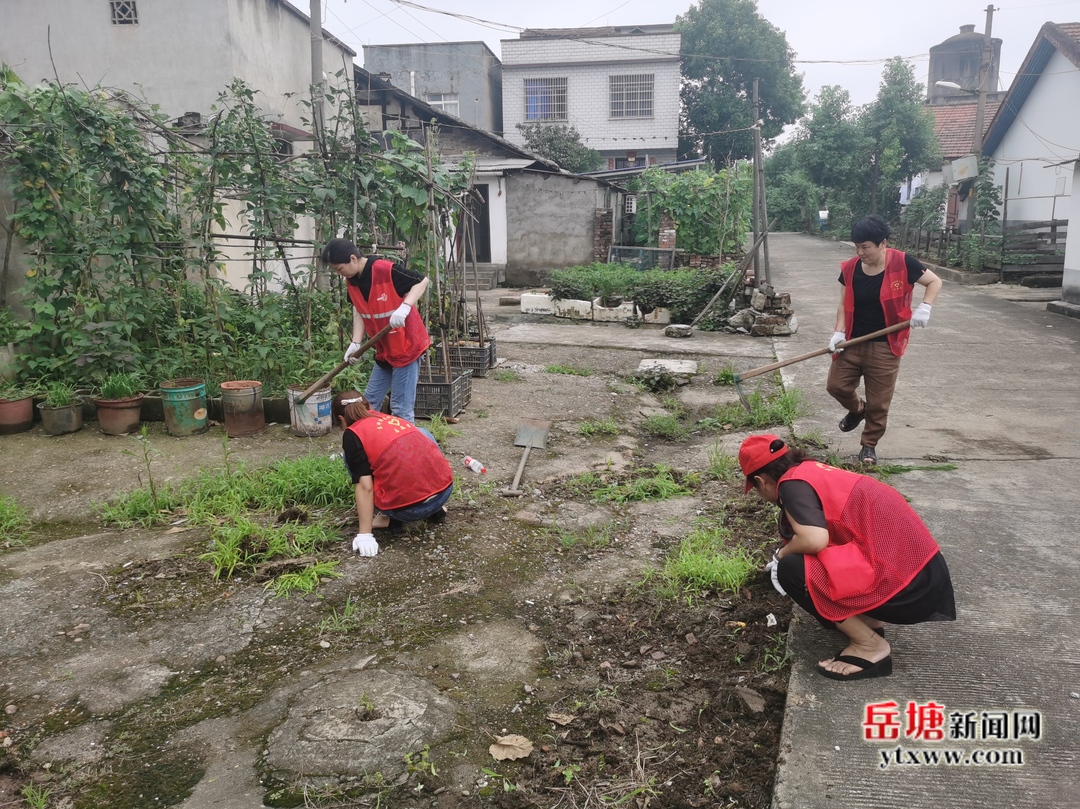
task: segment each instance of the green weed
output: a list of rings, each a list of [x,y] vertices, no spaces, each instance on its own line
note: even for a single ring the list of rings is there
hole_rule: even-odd
[[[713,380],[713,384],[721,386],[734,386],[736,373],[733,366],[729,363],[722,367]]]
[[[7,497],[0,496],[0,546],[7,548],[18,546],[23,544],[27,535],[30,523],[26,511],[13,500]]]
[[[769,646],[766,650],[761,663],[761,669],[763,673],[768,674],[778,672],[788,664],[792,657],[791,652],[787,649],[786,640],[784,633],[773,633]]]
[[[437,442],[441,445],[450,437],[460,437],[462,433],[452,428],[448,423],[445,417],[440,414],[430,416],[427,428],[435,438]]]
[[[658,465],[649,470],[642,470],[624,481],[599,486],[592,491],[590,498],[597,502],[611,502],[620,503],[653,501],[688,495],[692,493],[691,485],[696,485],[697,479],[691,475],[684,476],[684,483],[677,480],[672,470],[662,465]]]
[[[358,627],[361,622],[361,616],[355,603],[351,601],[351,596],[348,596],[345,604],[340,612],[336,608],[332,609],[331,615],[320,622],[319,630],[321,634],[330,632],[344,634]]]
[[[52,791],[48,788],[39,787],[32,783],[28,783],[19,791],[30,809],[45,809],[48,800]]]
[[[726,528],[696,529],[682,541],[677,553],[671,555],[666,559],[661,578],[669,585],[667,593],[672,594],[679,591],[688,595],[727,591],[737,593],[760,566],[760,561],[744,548],[733,548],[729,546],[731,536]]]
[[[516,382],[521,380],[521,376],[515,371],[507,369],[505,370],[498,370],[492,375],[498,382]]]
[[[545,372],[555,374],[560,374],[587,377],[592,375],[592,370],[567,365],[555,364],[544,367]]]
[[[653,436],[667,440],[678,442],[686,441],[690,432],[679,420],[677,416],[669,413],[657,413],[647,417],[643,426],[646,433]]]
[[[599,435],[608,436],[612,436],[617,435],[620,431],[619,424],[612,419],[608,419],[592,421],[584,421],[579,424],[578,429],[579,434],[590,437]]]
[[[957,469],[957,465],[950,463],[945,463],[941,464],[921,465],[882,464],[877,466],[876,470],[878,478],[882,481],[886,481],[893,476],[914,471],[953,471]]]
[[[737,458],[724,452],[717,443],[713,448],[708,451],[708,465],[706,473],[709,478],[718,481],[735,482],[743,477]]]
[[[704,419],[698,424],[703,427],[721,428],[727,425],[735,429],[761,429],[780,425],[791,426],[797,418],[806,414],[807,409],[801,393],[797,390],[788,390],[766,397],[757,390],[747,397],[750,407],[750,412],[740,403],[729,403],[718,407],[711,418]]]
[[[276,597],[287,597],[295,592],[304,595],[313,592],[323,579],[336,578],[342,575],[335,570],[339,563],[336,560],[316,563],[296,572],[283,574],[265,585],[266,589],[273,589]]]
[[[561,548],[565,550],[570,550],[580,545],[589,549],[595,549],[609,546],[617,525],[613,521],[600,525],[591,525],[577,532],[561,529],[556,525],[547,531],[557,539]]]
[[[508,794],[514,792],[517,788],[515,784],[510,781],[504,775],[483,766],[482,771],[488,778],[498,782],[501,782],[504,794]]]

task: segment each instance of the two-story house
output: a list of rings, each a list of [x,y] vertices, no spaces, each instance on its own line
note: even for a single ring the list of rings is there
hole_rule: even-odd
[[[528,29],[517,39],[502,40],[503,127],[507,140],[522,145],[526,142],[517,125],[535,123],[574,126],[586,146],[599,152],[603,162],[596,169],[613,169],[670,162],[677,158],[680,102],[680,35],[671,24],[568,29]]]

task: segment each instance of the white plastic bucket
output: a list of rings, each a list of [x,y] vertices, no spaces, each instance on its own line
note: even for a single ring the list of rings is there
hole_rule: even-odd
[[[304,386],[290,385],[287,391],[290,411],[291,431],[295,436],[312,437],[326,435],[331,431],[332,425],[331,407],[332,403],[332,392],[328,386],[315,392],[305,401],[301,403],[298,400],[306,389]]]

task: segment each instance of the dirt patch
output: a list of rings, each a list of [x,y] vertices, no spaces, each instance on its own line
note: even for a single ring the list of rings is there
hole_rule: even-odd
[[[109,530],[95,517],[95,504],[147,481],[177,480],[225,462],[220,432],[174,440],[151,425],[152,466],[132,454],[134,439],[104,437],[88,428],[56,440],[34,432],[4,438],[3,490],[31,511],[35,525],[29,546],[0,555],[0,628],[9,660],[0,679],[0,703],[10,707],[0,726],[0,804],[30,781],[51,791],[54,804],[72,807],[259,805],[499,807],[551,806],[769,806],[785,693],[788,604],[758,575],[739,592],[662,597],[655,572],[694,526],[727,526],[735,543],[757,552],[774,544],[771,511],[742,496],[741,482],[706,473],[718,453],[733,452],[741,435],[695,423],[731,394],[710,384],[724,358],[695,356],[708,371],[666,396],[641,391],[627,377],[650,351],[515,345],[500,348],[506,373],[473,381],[473,400],[443,444],[459,476],[447,523],[380,535],[381,554],[363,561],[347,552],[355,516],[342,513],[340,546],[327,551],[342,574],[306,597],[275,598],[258,576],[215,582],[197,555],[206,548],[207,530]],[[376,772],[333,764],[375,719],[395,716],[394,682],[422,682],[441,698],[439,731],[401,735],[407,748]],[[684,495],[646,502],[596,502],[574,480],[587,473],[614,484],[658,467],[670,468]],[[229,442],[230,464],[339,451],[340,435],[298,440],[278,424],[259,437]],[[552,419],[549,447],[530,454],[519,500],[500,497],[521,459],[512,439],[523,416]],[[299,737],[319,727],[321,773],[268,743],[291,721]],[[511,732],[531,739],[534,752],[519,762],[495,762],[487,752],[493,739]],[[673,413],[685,429],[674,440],[651,435],[642,429],[649,408]],[[617,435],[585,434],[580,424],[600,419],[618,424]],[[460,465],[465,453],[483,460],[490,472],[477,476]],[[552,372],[557,364],[591,371],[588,376]],[[15,482],[33,479],[34,493],[19,491]]]

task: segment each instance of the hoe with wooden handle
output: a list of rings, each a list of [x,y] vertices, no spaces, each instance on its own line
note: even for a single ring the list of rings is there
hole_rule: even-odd
[[[734,383],[741,403],[750,413],[754,412],[741,387],[741,382],[770,372],[789,365],[830,353],[829,348],[825,347],[754,369],[741,374],[734,374]],[[844,348],[875,339],[910,327],[910,322],[906,320],[896,324],[850,340],[840,342],[836,348]]]
[[[334,378],[352,363],[344,360],[332,370],[303,392],[296,402],[303,403],[313,394],[324,387]],[[383,328],[372,337],[363,343],[360,348],[353,356],[358,358],[392,329],[388,322]]]

